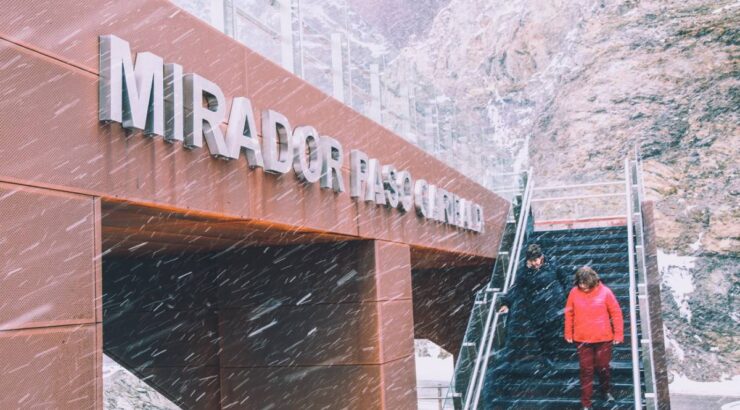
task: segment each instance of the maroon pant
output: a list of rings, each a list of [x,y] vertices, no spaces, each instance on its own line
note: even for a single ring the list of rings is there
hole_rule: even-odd
[[[579,358],[580,372],[581,396],[581,402],[584,407],[591,407],[591,399],[593,392],[594,373],[597,372],[599,376],[601,391],[605,394],[610,392],[610,372],[609,365],[612,354],[612,342],[601,342],[599,343],[578,343],[577,349]]]

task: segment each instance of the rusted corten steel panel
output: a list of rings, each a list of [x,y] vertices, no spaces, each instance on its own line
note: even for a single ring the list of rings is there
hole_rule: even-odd
[[[99,206],[93,197],[10,184],[0,183],[0,353],[0,408],[30,408],[42,406],[61,409],[102,408],[102,380],[100,376],[102,341],[100,318],[101,285],[98,231]]]
[[[100,324],[61,326],[44,328],[0,331],[0,352],[3,352],[0,367],[0,408],[5,409],[40,408],[49,408],[67,410],[90,409],[103,409],[100,395],[102,388],[102,379],[100,375],[100,365],[97,361],[96,338],[100,331]]]
[[[96,322],[96,299],[98,263],[95,257],[95,221],[94,202],[91,197],[0,183],[0,331],[15,329],[89,323]]]
[[[3,75],[0,81],[0,141],[4,157],[15,160],[0,162],[0,178],[174,209],[199,211],[298,228],[398,242],[490,258],[496,254],[508,203],[376,123],[354,111],[165,0],[138,0],[122,2],[95,0],[71,0],[58,8],[46,2],[15,2],[0,13],[0,60],[3,64]],[[245,160],[221,161],[210,158],[207,147],[188,151],[180,145],[124,131],[118,123],[107,125],[98,122],[98,35],[113,34],[129,42],[132,53],[148,51],[163,57],[165,62],[181,64],[186,72],[196,72],[220,86],[228,101],[239,96],[249,97],[256,110],[273,109],[286,115],[293,126],[314,125],[321,134],[334,137],[344,146],[344,185],[349,186],[349,150],[359,149],[382,162],[410,172],[414,179],[423,179],[480,204],[484,209],[486,232],[475,234],[419,218],[412,212],[407,214],[357,203],[346,192],[338,194],[299,182],[291,173],[278,177],[248,167]]]

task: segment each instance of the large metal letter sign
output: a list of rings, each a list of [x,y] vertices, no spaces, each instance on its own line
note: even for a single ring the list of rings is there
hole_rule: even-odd
[[[164,64],[164,94],[165,126],[165,140],[169,142],[183,141],[183,67],[177,64]]]
[[[385,205],[386,201],[382,176],[382,169],[379,161],[374,158],[369,159],[368,174],[368,180],[365,199],[367,201],[374,201],[378,205]]]
[[[227,132],[226,142],[229,152],[230,159],[238,159],[242,149],[246,152],[246,156],[247,162],[250,167],[264,167],[263,158],[259,141],[257,135],[254,114],[250,100],[244,97],[238,97],[233,99]]]
[[[287,118],[282,114],[272,110],[263,110],[262,115],[263,155],[265,166],[265,171],[281,174],[287,173],[291,168],[293,161],[293,155],[291,139],[292,131],[291,126]]]
[[[184,76],[184,83],[185,135],[184,139],[185,147],[192,149],[202,147],[204,135],[211,154],[222,159],[229,159],[230,157],[220,126],[225,116],[226,107],[224,94],[217,85],[195,73],[191,73]],[[205,99],[206,106],[202,105]]]
[[[367,188],[368,178],[368,156],[362,151],[354,149],[350,151],[350,196],[353,198],[365,198],[364,193]]]
[[[399,195],[397,183],[397,175],[395,167],[392,165],[384,165],[382,168],[382,172],[383,184],[385,193],[385,197],[387,205],[392,208],[397,208],[399,201]]]
[[[310,126],[302,126],[296,128],[293,134],[294,157],[293,158],[293,168],[298,178],[308,183],[313,183],[319,180],[321,173],[321,166],[319,142],[319,137],[316,129]]]
[[[343,177],[341,173],[341,168],[343,157],[343,152],[341,144],[333,138],[326,136],[321,136],[319,142],[322,161],[322,171],[320,179],[321,188],[328,189],[333,189],[334,192],[344,192],[344,188]]]
[[[102,35],[100,41],[99,120],[117,122],[127,129],[143,130],[147,135],[160,135],[169,143],[181,142],[188,149],[202,148],[204,136],[211,155],[223,159],[239,159],[243,150],[250,168],[262,167],[268,173],[285,174],[292,168],[298,179],[308,184],[319,182],[321,188],[340,193],[345,191],[342,169],[344,159],[342,145],[334,138],[321,135],[313,126],[301,126],[293,130],[287,117],[270,109],[262,110],[261,143],[251,101],[245,97],[233,97],[225,136],[221,126],[226,114],[227,100],[218,85],[195,73],[184,74],[183,67],[172,63],[164,64],[163,58],[148,52],[138,53],[133,63],[129,43],[113,35]],[[407,213],[415,207],[420,218],[475,232],[482,232],[484,228],[483,210],[480,205],[421,179],[414,181],[408,170],[398,170],[392,165],[383,165],[380,161],[359,150],[352,150],[350,156],[350,198]]]
[[[113,35],[100,36],[100,46],[99,121],[113,121],[121,123],[123,127],[144,130],[146,134],[164,136],[163,77],[163,59],[153,54],[146,52],[137,54],[135,68],[132,62],[129,43]]]
[[[412,209],[413,205],[413,198],[414,190],[413,181],[409,172],[407,171],[402,171],[398,173],[397,180],[397,185],[399,189],[399,201],[398,208],[404,212],[408,212]]]

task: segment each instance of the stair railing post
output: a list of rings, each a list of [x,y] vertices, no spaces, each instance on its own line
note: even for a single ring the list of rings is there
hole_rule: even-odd
[[[639,410],[642,406],[640,380],[639,357],[637,334],[636,296],[635,259],[633,223],[632,180],[630,170],[630,165],[629,158],[625,158],[624,165],[625,178],[627,226],[629,274],[630,333],[631,339],[632,367],[633,379],[634,405],[635,409]]]

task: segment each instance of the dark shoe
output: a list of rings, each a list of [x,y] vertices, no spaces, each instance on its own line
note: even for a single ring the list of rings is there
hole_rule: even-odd
[[[616,400],[612,394],[610,393],[606,393],[606,394],[604,397],[605,403],[608,404],[613,404]]]

